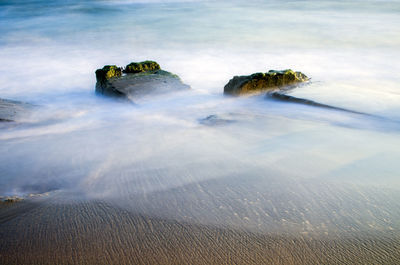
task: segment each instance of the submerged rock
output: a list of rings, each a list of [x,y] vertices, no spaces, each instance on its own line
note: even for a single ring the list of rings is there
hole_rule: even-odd
[[[302,98],[300,98],[284,94],[278,92],[268,93],[267,97],[271,99],[284,102],[293,103],[311,106],[341,111],[357,114],[372,116],[372,115],[365,113],[352,110],[333,106],[325,104]]]
[[[2,99],[0,99],[0,122],[12,122],[17,120],[31,109],[32,109],[33,105],[26,103],[18,101]]]
[[[227,83],[224,88],[224,94],[233,95],[240,95],[244,94],[257,93],[293,85],[299,83],[304,82],[310,80],[307,76],[300,72],[295,72],[292,70],[288,69],[279,71],[275,70],[271,70],[266,73],[256,73],[251,75],[245,76],[236,76]]]
[[[24,200],[25,199],[19,196],[0,196],[0,203],[15,203],[20,202]]]
[[[1,196],[0,197],[0,204],[11,204],[20,202],[25,201],[31,201],[35,200],[37,201],[39,200],[48,198],[58,190],[52,190],[54,191],[50,191],[42,193],[33,193],[22,195]]]
[[[121,97],[132,99],[151,94],[163,93],[182,90],[191,88],[182,82],[178,76],[167,71],[161,70],[159,64],[153,61],[145,61],[138,63],[133,62],[127,65],[124,69],[113,65],[109,65],[105,66],[101,69],[96,70],[96,77],[97,81],[96,86],[96,93],[108,96]]]
[[[210,126],[215,126],[231,124],[231,123],[235,122],[234,120],[226,119],[222,118],[217,115],[213,114],[214,115],[210,115],[205,118],[201,119],[199,119],[199,123],[203,125]]]

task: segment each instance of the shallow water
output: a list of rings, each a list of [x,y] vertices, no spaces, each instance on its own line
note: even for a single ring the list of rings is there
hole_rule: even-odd
[[[399,172],[400,116],[400,1],[76,1],[1,1],[0,6],[0,73],[0,97],[30,102],[41,106],[14,126],[2,125],[0,132],[0,193],[8,195],[38,193],[55,190],[65,191],[81,199],[102,199],[134,212],[171,219],[252,229],[328,233],[355,230],[391,230],[400,228],[398,192],[400,188]],[[193,88],[189,91],[144,99],[132,105],[94,96],[94,71],[106,64],[122,64],[146,59],[158,60],[162,68],[177,74]],[[235,75],[285,68],[300,70],[312,78],[311,83],[292,90],[291,95],[338,107],[366,113],[370,116],[275,101],[261,95],[244,98],[230,98],[222,96],[223,86]],[[212,114],[223,122],[214,124],[201,121]]]

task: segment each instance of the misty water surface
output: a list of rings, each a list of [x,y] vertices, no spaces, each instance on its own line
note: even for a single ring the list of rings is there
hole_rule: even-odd
[[[0,194],[12,195],[57,191],[65,198],[103,199],[135,212],[174,219],[257,229],[283,229],[310,232],[399,229],[400,147],[400,1],[93,1],[0,1],[0,97],[29,102],[39,106],[17,124],[2,124],[0,131]],[[190,91],[151,97],[127,104],[96,96],[94,92],[95,78],[94,71],[106,64],[125,65],[132,61],[141,61],[147,59],[158,61],[162,68],[177,74],[192,87]],[[242,98],[223,97],[223,86],[234,76],[287,68],[303,72],[311,78],[311,83],[289,92],[294,96],[370,114],[362,115],[274,101],[262,95]],[[224,122],[215,125],[202,122],[209,115],[215,115]]]

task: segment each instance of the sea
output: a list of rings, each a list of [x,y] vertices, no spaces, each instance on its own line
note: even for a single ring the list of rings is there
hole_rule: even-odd
[[[17,122],[0,124],[0,196],[26,196],[30,194],[49,194],[64,203],[72,203],[76,200],[102,200],[121,208],[140,214],[180,221],[226,226],[257,231],[326,234],[354,231],[387,231],[400,229],[400,0],[192,0],[61,0],[0,0],[0,98],[26,102],[35,106]],[[145,60],[156,60],[163,69],[178,75],[191,90],[152,96],[128,102],[122,102],[95,94],[95,70],[106,65],[124,65]],[[291,69],[305,73],[311,81],[288,91],[289,95],[348,110],[353,112],[274,100],[263,94],[232,98],[223,94],[225,84],[235,76],[272,70]]]

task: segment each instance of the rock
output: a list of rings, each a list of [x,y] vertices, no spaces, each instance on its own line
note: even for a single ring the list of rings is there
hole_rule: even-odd
[[[96,93],[108,96],[127,98],[134,100],[147,95],[154,94],[158,94],[187,89],[191,88],[182,82],[178,76],[169,72],[160,69],[159,64],[153,61],[145,61],[138,63],[133,62],[129,64],[123,69],[114,65],[109,65],[105,66],[101,69],[96,70],[96,77],[97,81],[96,86]]]
[[[31,109],[32,109],[33,105],[26,103],[12,100],[0,99],[0,122],[12,122],[18,120],[25,112],[25,114]]]
[[[213,114],[214,115],[210,115],[205,118],[199,120],[199,123],[203,125],[211,126],[215,126],[231,124],[231,123],[235,122],[234,120],[226,119],[222,118],[217,115]]]
[[[341,111],[357,114],[372,116],[372,115],[365,113],[347,109],[324,104],[310,100],[302,98],[300,98],[288,95],[277,92],[272,92],[267,95],[268,98],[279,101],[293,103],[311,106],[316,107]]]
[[[307,76],[300,72],[295,72],[292,70],[289,69],[285,70],[278,71],[272,70],[266,73],[257,73],[247,76],[236,76],[232,79],[225,85],[224,90],[224,94],[233,95],[237,96],[238,95],[254,93],[259,93],[264,91],[273,90],[280,88],[294,85],[298,83],[304,82],[310,80]]]
[[[114,77],[120,77],[122,74],[122,69],[114,65],[106,65],[101,69],[97,69],[95,73],[96,73],[96,80],[102,84],[105,84],[107,81],[108,80]]]
[[[20,202],[24,200],[22,197],[16,196],[4,196],[6,197],[0,196],[0,202],[3,203],[13,203]]]
[[[145,62],[137,63],[133,62],[127,65],[125,69],[124,70],[125,73],[137,73],[151,71],[159,70],[161,69],[159,64],[157,62],[151,61],[143,61]]]

